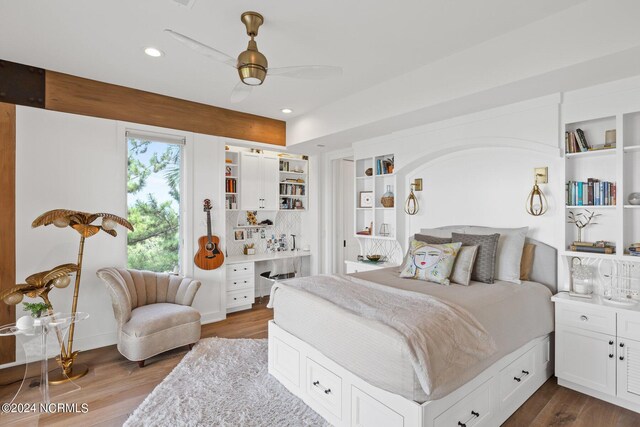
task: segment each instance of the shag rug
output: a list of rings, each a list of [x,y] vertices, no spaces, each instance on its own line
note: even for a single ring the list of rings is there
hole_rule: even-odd
[[[209,338],[200,341],[153,391],[125,422],[125,427],[152,426],[297,426],[329,426],[327,422],[298,398],[292,394],[274,378],[268,374],[268,348],[266,339],[233,339]]]

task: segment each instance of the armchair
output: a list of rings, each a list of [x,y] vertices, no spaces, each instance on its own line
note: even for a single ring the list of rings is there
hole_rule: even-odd
[[[111,297],[114,314],[118,325],[118,337],[117,348],[122,355],[132,361],[137,361],[140,367],[144,367],[145,360],[160,353],[185,345],[191,346],[199,340],[201,331],[200,313],[191,306],[201,283],[189,278],[153,272],[114,268],[104,268],[97,271],[97,276],[106,283]]]

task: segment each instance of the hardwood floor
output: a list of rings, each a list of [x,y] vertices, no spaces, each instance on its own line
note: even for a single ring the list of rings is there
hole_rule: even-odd
[[[55,414],[24,416],[18,419],[0,415],[0,426],[120,426],[144,399],[180,361],[187,352],[187,346],[149,359],[145,368],[138,368],[137,363],[128,361],[119,354],[114,345],[104,348],[83,352],[79,357],[80,361],[89,364],[91,372],[77,382],[82,388],[81,392],[53,398],[56,403],[75,402],[87,403],[90,411],[85,414]],[[503,424],[508,427],[531,426],[628,427],[640,425],[640,414],[607,403],[557,385],[553,377],[548,381],[515,413]],[[272,311],[263,304],[255,304],[253,310],[230,314],[226,320],[202,326],[202,337],[247,338],[267,338],[267,323],[272,317]],[[0,370],[0,384],[6,384],[16,380],[19,370],[15,369]],[[11,386],[0,386],[0,402],[6,402]],[[52,386],[52,395],[59,392]],[[29,393],[35,393],[38,389],[31,389]]]

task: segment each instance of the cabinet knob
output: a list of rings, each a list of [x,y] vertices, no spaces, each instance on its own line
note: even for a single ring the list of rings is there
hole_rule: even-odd
[[[612,341],[611,339],[609,342],[609,345],[613,345],[614,343],[613,339]]]
[[[613,354],[609,354],[609,358],[613,358],[615,356]]]
[[[622,349],[625,345],[622,341],[619,345]]]
[[[623,361],[624,360],[624,356],[620,356],[619,359],[619,360]]]
[[[580,318],[581,321],[587,321],[589,320],[587,316],[585,315],[581,315]]]

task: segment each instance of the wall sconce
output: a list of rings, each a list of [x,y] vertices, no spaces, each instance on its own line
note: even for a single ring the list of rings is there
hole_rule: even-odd
[[[548,203],[546,197],[537,184],[544,184],[548,183],[548,167],[534,168],[534,185],[528,196],[526,206],[527,213],[533,216],[540,216],[546,214],[548,207]]]
[[[410,193],[406,201],[404,209],[408,215],[414,215],[418,213],[419,209],[419,204],[417,199],[413,191],[422,191],[422,179],[417,177],[410,185]]]

